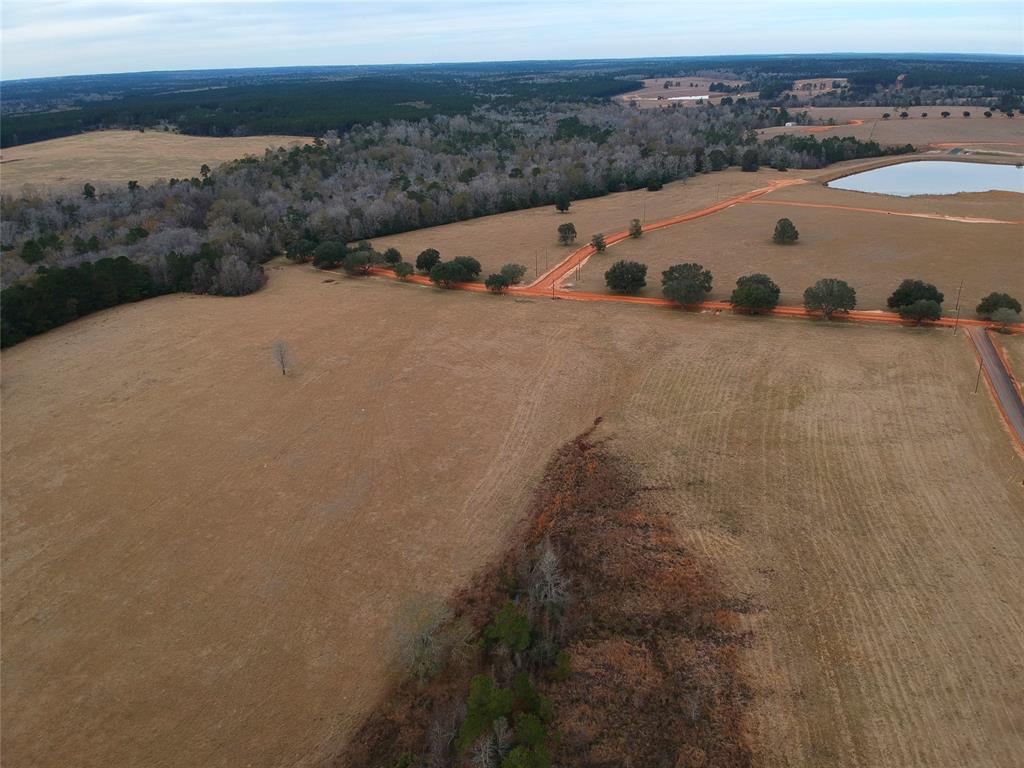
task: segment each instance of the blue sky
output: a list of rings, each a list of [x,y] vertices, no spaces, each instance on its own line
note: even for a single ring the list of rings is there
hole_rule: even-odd
[[[57,75],[155,70],[297,65],[360,64],[800,52],[915,52],[1024,53],[1024,0],[757,0],[721,0],[717,2],[598,0],[485,0],[293,2],[286,0],[1,0],[2,79]]]

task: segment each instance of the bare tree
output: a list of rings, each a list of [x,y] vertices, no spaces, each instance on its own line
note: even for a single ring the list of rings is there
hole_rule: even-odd
[[[274,342],[272,349],[272,356],[274,360],[280,368],[283,375],[287,375],[289,369],[293,367],[294,363],[294,357],[290,346],[286,341],[279,340]]]
[[[420,682],[425,682],[440,672],[446,660],[447,642],[448,638],[442,633],[442,629],[451,619],[450,609],[436,597],[422,595],[407,604],[401,612],[397,625],[397,638],[402,661],[407,671],[418,678]]]

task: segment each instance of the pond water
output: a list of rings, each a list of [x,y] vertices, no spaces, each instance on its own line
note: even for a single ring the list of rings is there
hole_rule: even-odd
[[[965,162],[939,161],[913,161],[888,166],[847,176],[828,183],[829,187],[847,190],[878,193],[899,196],[955,194],[961,192],[980,192],[1000,190],[1024,193],[1024,169],[1013,165]]]

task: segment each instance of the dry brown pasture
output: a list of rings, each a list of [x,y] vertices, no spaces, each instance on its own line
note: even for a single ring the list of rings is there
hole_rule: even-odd
[[[789,201],[884,210],[1022,219],[1024,195],[1003,193],[904,198],[836,190],[815,183],[777,190],[753,203],[739,204],[726,211],[612,245],[603,255],[593,256],[581,271],[582,278],[573,288],[605,293],[604,272],[615,260],[626,259],[648,264],[647,286],[641,295],[661,296],[661,272],[673,264],[696,261],[714,274],[713,300],[727,300],[739,276],[756,272],[768,274],[782,288],[781,304],[800,305],[804,289],[822,277],[840,277],[856,288],[860,309],[885,309],[885,301],[902,278],[912,277],[934,283],[946,294],[945,311],[951,314],[961,279],[964,283],[961,303],[967,317],[983,296],[996,289],[1024,297],[1024,267],[1022,263],[1023,225],[973,224],[835,209],[818,209],[784,204]],[[798,244],[778,247],[771,239],[777,219],[788,216],[801,232]]]
[[[751,96],[757,93],[713,93],[709,91],[709,85],[714,82],[721,82],[730,86],[744,85],[745,81],[720,78],[679,76],[681,77],[645,79],[641,89],[616,96],[614,100],[624,103],[635,102],[638,107],[645,109],[676,106],[694,106],[697,101],[668,101],[670,97],[691,96],[707,96],[707,103],[717,104],[724,96]],[[663,87],[666,80],[674,84],[667,88]],[[680,86],[674,86],[677,81]]]
[[[753,642],[744,661],[755,687],[753,726],[763,766],[1011,766],[1024,749],[1021,669],[1024,664],[1024,606],[1019,581],[1024,555],[1024,471],[985,392],[973,396],[974,356],[961,333],[842,325],[452,292],[372,278],[346,280],[297,265],[273,269],[267,289],[242,299],[173,295],[99,313],[2,352],[3,763],[12,766],[317,765],[334,753],[384,689],[393,671],[393,627],[404,606],[428,593],[450,595],[501,550],[553,449],[603,414],[601,434],[639,463],[652,501],[675,519],[685,540],[752,609]],[[269,353],[276,338],[292,344],[298,367],[282,377]]]
[[[821,131],[824,126],[812,126],[818,139],[834,136],[852,136],[862,140],[872,139],[884,145],[896,145],[910,143],[920,148],[930,144],[962,144],[971,151],[1024,156],[1024,119],[1017,117],[1011,119],[998,112],[991,118],[984,118],[984,108],[975,107],[928,105],[906,109],[910,116],[906,119],[899,119],[899,109],[894,107],[865,107],[805,108],[812,118],[826,121],[833,118],[838,125]],[[763,137],[787,133],[807,133],[808,126],[780,127],[767,128],[759,132]],[[852,120],[864,120],[861,125],[844,125]],[[941,111],[950,111],[951,117],[941,118]],[[962,118],[964,110],[971,112],[971,118]],[[882,115],[887,112],[892,115],[888,120],[882,119]],[[928,113],[928,118],[922,118],[921,113]]]
[[[801,79],[794,81],[793,88],[790,93],[801,99],[809,99],[816,96],[837,91],[832,84],[837,82],[843,85],[848,83],[847,78],[835,77],[837,78],[815,78]]]
[[[198,176],[201,165],[215,166],[248,155],[262,155],[267,148],[300,146],[311,140],[303,137],[270,135],[229,138],[198,137],[158,131],[103,130],[7,148],[0,153],[0,182],[4,194],[15,194],[28,185],[44,188],[74,187],[89,182],[99,187],[124,184],[132,179],[146,185],[159,178]]]
[[[484,277],[510,261],[528,266],[527,280],[534,280],[538,267],[541,274],[568,256],[574,248],[584,244],[597,232],[609,233],[626,229],[633,218],[643,218],[649,221],[671,217],[685,211],[701,209],[719,200],[767,185],[772,181],[790,178],[794,174],[765,170],[754,175],[732,168],[715,174],[701,175],[684,181],[667,184],[658,193],[639,190],[572,202],[570,210],[563,215],[550,206],[500,214],[374,239],[374,247],[380,250],[391,246],[399,249],[407,261],[414,261],[417,254],[427,248],[437,248],[445,260],[459,256],[473,256],[482,263]],[[567,222],[573,222],[579,235],[575,246],[563,246],[558,243],[557,226]]]

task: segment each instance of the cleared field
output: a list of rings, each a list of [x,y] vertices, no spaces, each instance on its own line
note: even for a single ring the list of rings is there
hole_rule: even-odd
[[[681,533],[757,608],[748,666],[758,685],[756,728],[767,749],[762,765],[1008,766],[1024,747],[1019,670],[1024,662],[1024,606],[1018,584],[1024,553],[1024,475],[986,394],[973,395],[973,354],[963,338],[940,332],[842,326],[447,292],[373,279],[333,279],[301,265],[273,270],[269,288],[243,299],[172,296],[106,311],[3,352],[3,762],[13,765],[315,765],[334,752],[383,689],[391,665],[393,621],[403,606],[426,592],[448,594],[486,564],[521,513],[550,451],[603,414],[602,432],[641,461],[654,499],[677,520]],[[286,378],[275,367],[268,348],[279,337],[294,346],[299,368]]]
[[[882,144],[893,145],[910,143],[920,147],[930,144],[962,144],[974,151],[984,150],[1015,155],[1024,154],[1024,121],[1019,118],[1010,119],[997,112],[992,118],[984,118],[984,108],[928,105],[908,108],[909,117],[903,120],[898,117],[900,110],[894,107],[869,107],[805,108],[812,118],[822,120],[834,119],[837,125],[831,128],[820,126],[772,127],[759,132],[763,137],[787,133],[814,133],[819,140],[829,136],[852,136],[862,140],[872,139]],[[864,120],[861,125],[843,125],[851,120]],[[952,113],[948,119],[940,117],[943,110]],[[971,118],[962,118],[963,111],[971,112]],[[882,115],[887,112],[893,116],[888,120],[882,119]],[[921,113],[928,113],[928,118],[922,118]]]
[[[1013,767],[1024,753],[1021,667],[1024,662],[1024,604],[1019,585],[1024,556],[1024,465],[1016,459],[986,392],[974,395],[973,353],[962,335],[789,323],[780,330],[755,320],[748,326],[708,324],[665,339],[612,423],[618,425],[617,442],[633,451],[646,470],[644,481],[665,513],[674,515],[689,547],[706,555],[739,593],[750,596],[755,639],[746,660],[755,681],[755,731],[763,741],[763,766]]]
[[[223,162],[254,154],[260,155],[268,148],[299,146],[308,142],[307,138],[269,135],[231,138],[196,137],[150,130],[145,132],[116,130],[93,132],[3,149],[0,155],[0,178],[4,194],[14,194],[27,185],[58,188],[79,186],[89,181],[99,187],[136,181],[147,184],[159,178],[197,176],[203,163],[213,167]]]
[[[1011,373],[1024,394],[1024,336],[1013,336],[1000,334],[995,336],[996,344],[1004,349],[1011,367]]]
[[[964,280],[962,306],[969,317],[981,297],[994,290],[1005,290],[1014,295],[1024,295],[1024,270],[1021,266],[1021,246],[1024,227],[1017,225],[968,224],[844,210],[789,206],[786,201],[874,208],[889,204],[886,196],[844,192],[810,184],[787,188],[717,214],[615,244],[602,255],[595,256],[582,268],[580,281],[568,287],[589,291],[605,292],[604,272],[613,262],[624,258],[648,264],[648,285],[641,295],[661,296],[661,272],[673,264],[696,261],[712,271],[714,278],[713,300],[727,300],[739,276],[756,272],[768,273],[782,289],[782,304],[801,304],[804,289],[822,277],[840,277],[856,288],[860,309],[884,309],[886,299],[902,278],[912,277],[932,282],[946,294],[945,311],[951,314],[960,280]],[[939,198],[915,199],[893,203],[893,211],[994,216],[1005,206],[1005,212],[1020,215],[1020,194],[960,195],[949,203]],[[800,233],[800,241],[794,246],[777,246],[770,240],[777,220],[784,217],[792,218]],[[985,197],[999,197],[995,206],[986,205]]]
[[[743,93],[732,93],[710,92],[709,87],[712,82],[720,82],[732,87],[744,85],[745,81],[703,77],[682,77],[646,79],[642,81],[644,85],[641,89],[616,96],[615,100],[625,103],[635,102],[637,106],[643,109],[678,106],[691,106],[696,104],[695,96],[706,97],[707,103],[717,103],[724,97],[755,96],[757,92]],[[669,87],[665,87],[665,82],[669,82]]]
[[[684,211],[700,209],[720,200],[766,185],[771,181],[789,179],[793,174],[766,170],[756,174],[744,173],[735,168],[713,174],[700,175],[685,181],[668,184],[659,192],[640,190],[573,202],[569,211],[563,215],[550,206],[501,214],[374,239],[374,246],[379,249],[394,247],[400,250],[406,260],[413,261],[418,253],[427,248],[436,248],[446,260],[460,255],[476,257],[481,263],[484,277],[510,261],[528,266],[527,281],[531,280],[565,258],[574,248],[584,244],[597,232],[608,233],[625,229],[634,217],[651,221],[669,217]],[[558,245],[557,226],[572,221],[579,235],[575,246]]]

